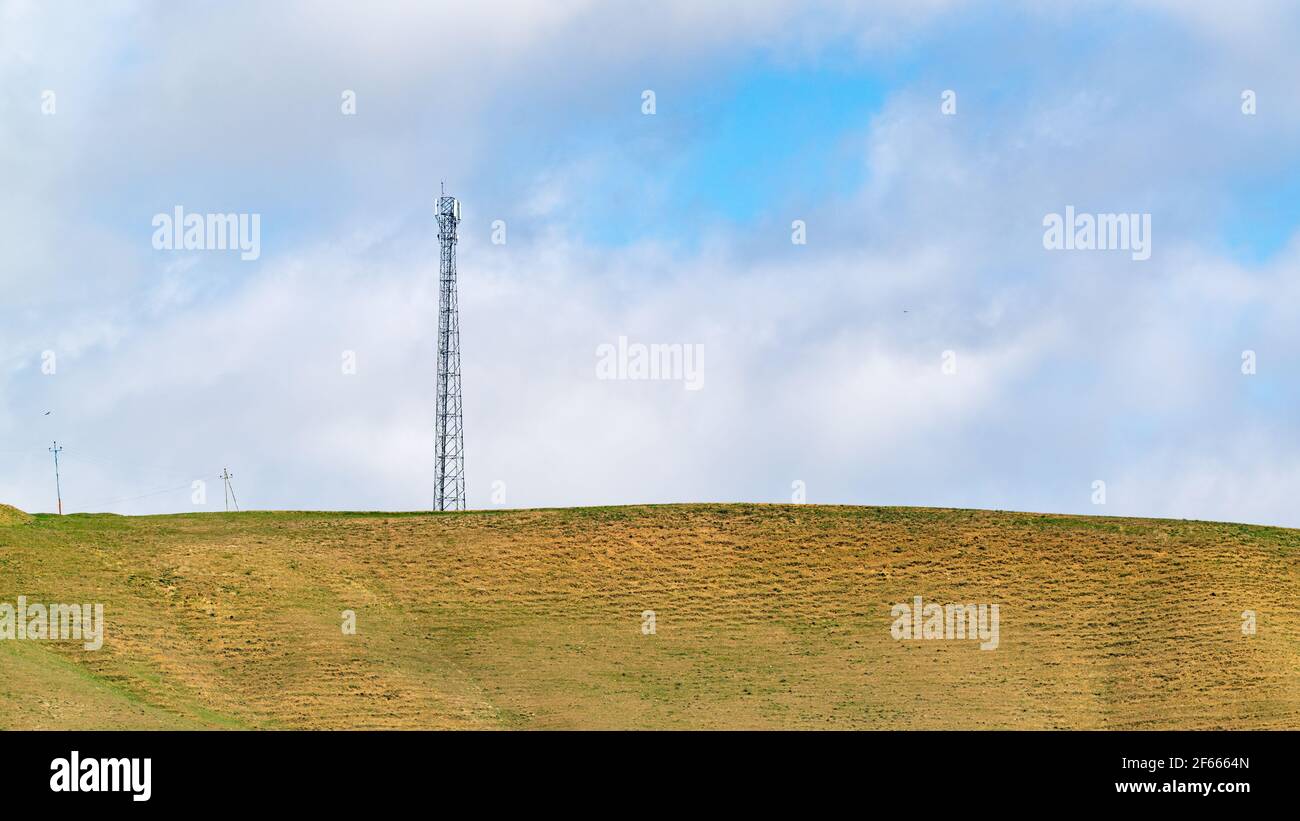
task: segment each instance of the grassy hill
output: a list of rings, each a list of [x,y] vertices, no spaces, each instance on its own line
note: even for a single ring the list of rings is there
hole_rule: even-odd
[[[87,653],[78,643],[0,641],[0,728],[947,728],[1299,728],[1300,719],[1300,531],[1228,524],[929,509],[745,505],[683,505],[435,514],[244,513],[133,517],[107,515],[29,516],[0,508],[0,602],[103,602],[107,624],[103,649]],[[890,607],[918,595],[937,603],[999,603],[1000,645],[984,652],[973,641],[895,641]],[[1242,612],[1257,613],[1258,633],[1242,635]],[[344,610],[356,611],[356,635],[341,631]],[[644,610],[655,610],[656,634],[642,633]]]
[[[9,505],[0,504],[0,526],[23,524],[29,523],[33,520],[30,515]]]

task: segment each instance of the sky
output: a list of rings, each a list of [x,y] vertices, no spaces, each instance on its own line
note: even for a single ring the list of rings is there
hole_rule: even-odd
[[[432,506],[438,250],[434,206],[442,185],[462,201],[459,271],[468,506],[475,508],[723,501],[932,506],[1300,524],[1300,7],[1285,2],[1018,2],[476,3],[0,3],[0,501],[41,513],[57,507],[51,444],[58,440],[64,512],[168,513],[223,509],[223,467],[244,509],[420,510]],[[1149,259],[1120,250],[1045,248],[1045,219],[1066,209],[1149,217]],[[184,213],[258,215],[261,252],[155,248],[154,217]],[[599,351],[620,341],[700,351],[698,379],[602,378]]]

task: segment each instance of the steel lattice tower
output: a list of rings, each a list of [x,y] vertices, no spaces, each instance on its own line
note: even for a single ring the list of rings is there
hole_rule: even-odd
[[[459,202],[444,192],[438,201],[437,216],[441,251],[435,449],[436,484],[434,504],[437,511],[466,509],[461,373],[456,265],[456,246],[461,215]]]

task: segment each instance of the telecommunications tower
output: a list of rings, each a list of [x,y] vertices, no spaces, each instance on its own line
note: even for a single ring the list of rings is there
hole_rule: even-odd
[[[441,250],[435,446],[435,510],[464,510],[466,506],[458,306],[456,272],[456,246],[461,215],[460,204],[456,198],[445,195],[445,188],[438,201],[437,217]]]

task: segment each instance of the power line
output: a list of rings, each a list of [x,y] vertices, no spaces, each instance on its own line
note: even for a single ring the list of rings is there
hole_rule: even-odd
[[[186,475],[185,471],[156,465],[103,459],[82,454],[65,457],[60,456],[64,449],[56,441],[48,451],[54,454],[56,479],[56,498],[61,515],[61,467],[63,461],[72,460],[73,462],[92,463],[108,467],[118,467],[124,465],[157,472],[164,479]],[[117,497],[83,505],[84,509],[88,511],[124,502],[128,502],[168,493],[192,489],[192,482],[182,485],[164,488],[126,497]],[[226,491],[226,511],[233,502],[236,511],[240,511],[231,480],[234,476],[226,470],[216,478],[222,478]],[[0,455],[26,455],[29,462],[34,451],[27,449],[21,450],[0,450]]]
[[[98,502],[92,505],[87,505],[86,508],[94,508],[124,502],[133,501],[158,495],[192,489],[192,484],[186,484],[178,487],[162,489],[130,497],[125,497]]]

